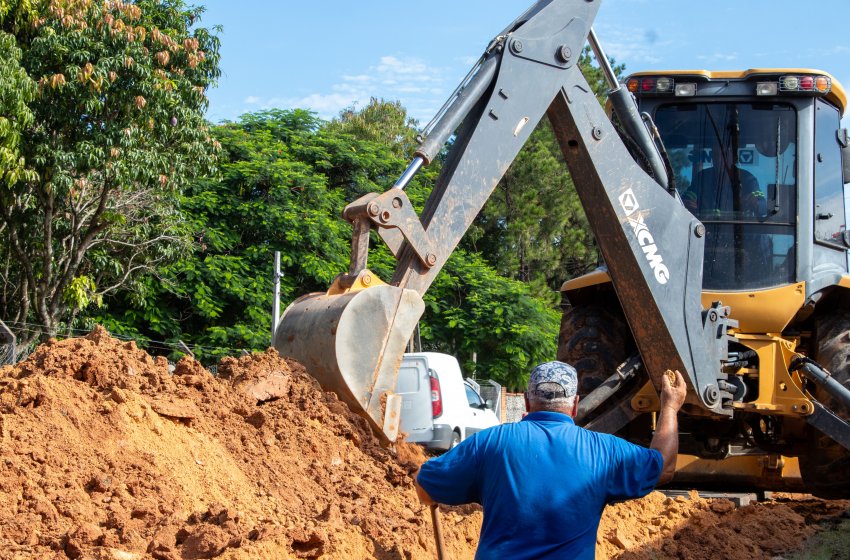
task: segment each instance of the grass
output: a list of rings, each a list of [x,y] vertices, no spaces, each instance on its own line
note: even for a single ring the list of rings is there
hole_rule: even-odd
[[[815,535],[805,543],[805,549],[787,557],[787,560],[845,560],[850,558],[850,519],[844,519],[838,523],[833,524]]]

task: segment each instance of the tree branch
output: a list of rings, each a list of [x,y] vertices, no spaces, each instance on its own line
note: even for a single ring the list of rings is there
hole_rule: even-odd
[[[98,234],[105,230],[107,225],[98,221],[106,209],[109,196],[111,189],[107,181],[104,181],[102,189],[98,199],[98,204],[87,231],[76,248],[69,252],[70,256],[54,285],[54,289],[51,295],[49,308],[55,313],[59,306],[63,292],[71,280],[75,275],[90,244]]]
[[[55,194],[48,181],[43,190],[38,188],[39,197],[42,201],[44,214],[43,220],[44,252],[42,259],[42,272],[40,284],[36,291],[36,304],[44,322],[48,329],[48,335],[55,335],[53,314],[49,312],[47,304],[49,289],[53,279],[53,224],[55,213]]]
[[[35,286],[35,278],[32,266],[32,263],[23,247],[16,228],[13,223],[13,213],[0,196],[0,214],[7,225],[9,229],[9,238],[13,250],[24,270],[25,276],[23,280],[32,286]],[[23,293],[24,301],[27,305],[27,311],[28,313],[29,298],[28,289]]]

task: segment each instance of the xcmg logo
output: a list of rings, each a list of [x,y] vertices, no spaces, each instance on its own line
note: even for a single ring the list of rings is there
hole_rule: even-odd
[[[632,190],[633,189],[629,189],[619,196],[619,202],[625,213],[628,221],[632,228],[650,266],[654,273],[655,279],[661,284],[666,284],[670,277],[669,270],[663,262],[662,256],[657,253],[657,247],[653,237],[646,224],[644,223],[642,215],[636,213],[639,208],[638,202]]]

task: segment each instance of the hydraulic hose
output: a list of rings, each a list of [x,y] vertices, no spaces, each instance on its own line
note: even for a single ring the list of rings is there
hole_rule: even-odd
[[[642,366],[642,362],[639,355],[634,355],[627,360],[616,369],[615,373],[608,378],[598,387],[579,401],[579,408],[575,419],[576,423],[579,423],[604,402],[616,393],[630,379],[631,379]]]
[[[814,361],[802,355],[799,355],[790,362],[789,370],[794,371],[799,371],[809,379],[825,390],[829,394],[837,400],[844,406],[850,409],[850,390],[832,377],[828,371]]]

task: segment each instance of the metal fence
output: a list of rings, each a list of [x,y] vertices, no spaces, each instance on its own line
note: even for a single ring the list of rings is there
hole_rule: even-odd
[[[7,325],[0,319],[0,365],[13,365],[24,360],[37,349],[40,343],[38,338],[27,344],[23,345],[18,342],[23,338],[46,332],[44,325],[36,323],[20,322],[12,322]],[[130,335],[122,334],[110,334],[114,338],[125,341],[135,341],[139,347],[149,352],[152,356],[161,355],[166,352],[170,355],[176,352],[182,353],[191,357],[195,357],[193,350],[222,351],[229,356],[250,355],[246,349],[193,345],[188,345],[182,341],[161,341],[144,338],[136,338]],[[90,328],[63,329],[58,338],[73,337],[83,337],[92,332]],[[207,366],[213,375],[217,374],[216,364]]]
[[[13,365],[26,359],[38,346],[37,342],[33,342],[24,346],[19,346],[14,343],[0,343],[0,365]]]
[[[0,321],[0,365],[15,364],[17,355],[16,348],[16,336],[3,321]]]
[[[27,359],[35,350],[39,346],[35,342],[22,347],[15,344],[6,344],[0,343],[0,366],[9,365],[14,365]]]
[[[502,422],[516,422],[521,420],[526,411],[524,397],[523,393],[507,393],[506,397],[505,416]]]
[[[0,366],[5,365],[12,364],[16,363],[16,359],[15,344],[0,344]]]

